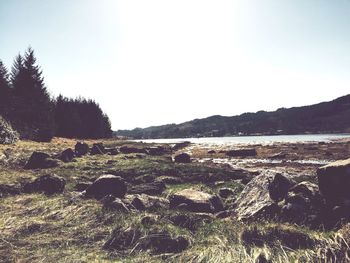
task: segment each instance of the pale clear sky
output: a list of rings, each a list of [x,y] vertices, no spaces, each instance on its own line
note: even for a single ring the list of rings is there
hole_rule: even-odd
[[[110,0],[0,0],[0,57],[9,68],[15,56],[26,49],[29,45],[33,47],[43,70],[48,89],[53,95],[80,96],[94,98],[111,118],[113,129],[121,129],[180,122],[218,114],[229,116],[249,111],[267,110],[315,103],[329,100],[350,93],[350,1],[346,0],[211,0],[126,0],[122,1]]]

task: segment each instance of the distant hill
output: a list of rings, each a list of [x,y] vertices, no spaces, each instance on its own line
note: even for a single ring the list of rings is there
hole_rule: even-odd
[[[261,111],[254,113],[246,113],[236,116],[228,117],[217,115],[202,119],[197,119],[179,124],[172,124],[143,128],[138,128],[131,130],[117,130],[114,135],[131,137],[136,139],[159,138],[175,138],[198,137],[216,137],[238,135],[265,135],[288,134],[323,133],[335,133],[350,132],[350,95],[346,95],[329,102],[324,102],[308,106],[288,108],[281,108],[272,112]]]

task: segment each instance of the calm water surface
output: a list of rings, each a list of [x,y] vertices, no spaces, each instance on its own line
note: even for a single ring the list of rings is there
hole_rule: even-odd
[[[311,142],[328,142],[339,139],[350,138],[350,134],[310,134],[306,135],[284,135],[262,136],[247,136],[225,137],[214,137],[192,138],[164,139],[158,139],[136,140],[148,143],[176,143],[185,141],[189,141],[196,144],[215,145],[221,145],[244,144],[270,144],[278,142],[294,143]]]

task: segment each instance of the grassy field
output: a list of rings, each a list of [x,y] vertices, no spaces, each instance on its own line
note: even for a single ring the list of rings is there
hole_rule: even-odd
[[[171,161],[168,156],[155,156],[131,154],[105,155],[88,155],[78,158],[74,162],[62,163],[56,168],[36,170],[23,170],[23,166],[33,151],[42,151],[52,154],[56,154],[69,147],[74,147],[76,140],[56,139],[50,143],[39,143],[22,141],[10,146],[0,145],[0,184],[11,184],[20,185],[45,174],[56,174],[66,180],[65,193],[49,196],[40,193],[22,194],[0,198],[0,262],[214,262],[256,262],[258,256],[262,261],[263,255],[274,262],[331,262],[332,255],[344,250],[341,235],[337,233],[311,230],[305,227],[274,222],[260,222],[242,223],[231,217],[220,219],[214,216],[186,212],[178,210],[162,209],[147,211],[135,211],[127,213],[105,209],[99,200],[81,198],[80,194],[74,191],[75,184],[79,182],[93,181],[99,176],[105,174],[122,174],[133,178],[169,176],[181,178],[184,183],[169,185],[161,196],[167,198],[175,191],[186,188],[192,188],[211,193],[218,193],[218,189],[225,186],[234,189],[235,196],[239,194],[245,186],[238,180],[207,180],[218,173],[222,179],[230,170],[197,163],[187,164],[177,164]],[[116,229],[121,231],[137,233],[139,239],[154,232],[165,232],[173,236],[185,236],[191,245],[181,253],[159,254],[143,248],[136,242],[119,250],[107,250],[102,247]],[[177,225],[170,219],[180,214],[184,214],[191,219],[191,225]],[[104,145],[108,147],[118,147],[129,143],[122,141],[105,140]],[[97,141],[87,141],[91,144]]]

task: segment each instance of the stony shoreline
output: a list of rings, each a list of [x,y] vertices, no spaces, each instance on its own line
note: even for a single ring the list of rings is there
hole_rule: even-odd
[[[121,261],[142,262],[146,259],[151,262],[167,261],[196,262],[283,262],[296,260],[316,263],[319,258],[325,260],[344,259],[348,256],[345,248],[349,239],[343,200],[331,206],[324,200],[333,200],[332,192],[323,196],[318,187],[318,172],[323,165],[350,157],[350,140],[335,141],[324,143],[278,143],[266,145],[241,145],[216,147],[184,143],[176,144],[149,144],[118,140],[102,140],[79,143],[75,140],[55,139],[50,143],[39,143],[20,141],[12,145],[0,145],[0,230],[2,234],[0,242],[0,259],[5,262],[20,260],[35,262],[41,260],[73,262],[86,257],[86,261]],[[327,169],[324,178],[329,179]],[[327,217],[334,212],[337,216]]]

